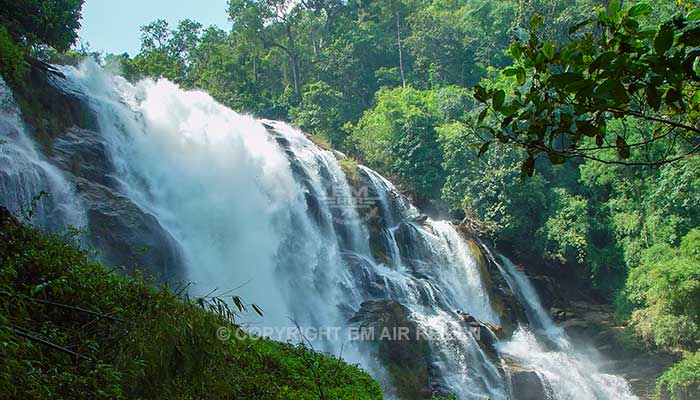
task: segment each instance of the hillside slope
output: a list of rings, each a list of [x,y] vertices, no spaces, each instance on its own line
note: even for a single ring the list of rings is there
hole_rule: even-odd
[[[70,231],[55,235],[45,235],[20,223],[6,210],[0,207],[0,398],[85,399],[233,399],[381,399],[382,395],[378,384],[365,372],[338,359],[298,346],[253,338],[245,335],[232,335],[226,340],[219,339],[222,328],[239,333],[231,310],[217,299],[188,299],[179,291],[156,287],[141,279],[119,276],[93,260],[87,252],[78,248]]]

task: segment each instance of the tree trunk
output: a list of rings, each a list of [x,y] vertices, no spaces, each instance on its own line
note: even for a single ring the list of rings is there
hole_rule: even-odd
[[[294,92],[297,97],[301,95],[300,82],[300,72],[299,59],[298,55],[296,51],[295,44],[291,28],[291,25],[287,24],[286,29],[287,33],[288,49],[288,54],[290,58],[290,61],[292,72],[294,88]]]
[[[404,71],[403,57],[402,48],[401,38],[400,21],[400,17],[398,12],[396,12],[397,39],[399,58],[399,66],[402,83],[402,87],[404,88],[406,87],[406,83]]]
[[[301,95],[300,82],[300,77],[299,64],[296,55],[290,55],[290,57],[294,87],[294,92],[297,97]]]

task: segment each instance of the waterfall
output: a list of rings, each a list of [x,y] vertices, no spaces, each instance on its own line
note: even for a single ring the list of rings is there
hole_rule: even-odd
[[[67,80],[55,79],[53,85],[66,93],[80,93],[97,118],[96,134],[104,145],[111,190],[154,218],[174,240],[184,259],[187,280],[194,282],[193,295],[234,293],[264,309],[264,317],[244,316],[242,323],[251,329],[295,327],[337,327],[340,333],[312,339],[314,347],[362,364],[385,383],[388,397],[397,394],[388,371],[362,343],[348,342],[347,335],[369,301],[392,302],[406,309],[410,320],[428,339],[429,356],[425,356],[426,380],[437,393],[454,393],[460,399],[513,399],[512,379],[500,359],[506,356],[537,372],[556,399],[633,399],[623,379],[597,372],[593,364],[574,354],[564,333],[547,317],[525,275],[515,270],[505,258],[499,265],[500,271],[527,311],[531,331],[524,323],[510,339],[489,348],[483,340],[499,341],[487,326],[497,327],[503,322],[492,304],[487,280],[476,256],[452,223],[423,217],[389,181],[367,167],[359,166],[351,179],[338,161],[345,156],[316,146],[301,132],[285,123],[256,119],[229,110],[201,91],[184,91],[166,80],[129,83],[122,78],[109,76],[90,62],[78,68],[62,67]],[[11,161],[1,165],[2,203],[22,203],[12,198],[45,188],[57,202],[54,210],[47,209],[41,219],[48,222],[53,212],[67,214],[61,220],[62,224],[80,223],[81,207],[71,184],[70,171],[60,171],[42,158],[17,117],[2,111],[1,122],[14,128],[6,135],[11,146],[0,145],[0,157]],[[10,177],[21,162],[31,165],[31,177]],[[477,334],[463,320],[467,314],[479,321],[486,331]],[[274,328],[266,334],[280,341],[288,338]],[[3,86],[3,99],[10,91]],[[553,350],[547,343],[560,343]]]
[[[12,212],[47,230],[56,230],[67,225],[82,228],[85,224],[85,217],[80,201],[60,170],[48,162],[37,148],[21,118],[21,114],[10,89],[0,77],[0,166],[0,202]]]
[[[550,386],[555,399],[636,399],[625,380],[616,376],[600,372],[595,364],[584,354],[575,349],[563,329],[557,326],[542,306],[536,291],[524,272],[518,271],[510,260],[504,256],[499,256],[501,262],[497,264],[508,284],[526,309],[533,332],[522,326],[515,332],[512,339],[499,345],[499,349],[505,354],[520,360],[525,364],[537,370]],[[547,343],[537,338],[533,331],[554,345],[554,349],[547,349]]]

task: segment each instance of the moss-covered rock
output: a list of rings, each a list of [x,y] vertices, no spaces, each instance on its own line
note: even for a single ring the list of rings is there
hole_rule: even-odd
[[[471,253],[475,258],[483,280],[493,309],[497,314],[501,323],[499,335],[506,337],[511,335],[519,323],[528,321],[523,307],[518,301],[500,272],[498,268],[491,259],[484,254],[479,244],[472,239],[465,239]]]
[[[53,151],[53,140],[64,133],[70,128],[75,127],[95,130],[97,126],[97,119],[80,94],[76,93],[66,93],[50,83],[50,79],[62,79],[62,74],[53,67],[38,61],[33,60],[24,80],[12,84],[15,99],[21,111],[24,122],[32,127],[36,140],[41,146],[44,153],[50,156]]]

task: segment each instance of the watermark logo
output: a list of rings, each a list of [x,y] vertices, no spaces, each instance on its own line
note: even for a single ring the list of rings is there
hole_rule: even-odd
[[[227,327],[223,326],[222,326],[217,329],[217,330],[216,334],[218,339],[222,341],[228,341],[231,337],[231,329]]]
[[[429,331],[421,328],[413,329],[405,326],[385,327],[381,328],[369,327],[290,327],[250,327],[245,330],[241,329],[232,329],[228,327],[222,326],[217,329],[216,336],[220,341],[227,341],[233,338],[239,340],[269,338],[282,342],[347,341],[351,342],[382,341],[424,341],[440,340],[445,334],[438,331]],[[481,326],[469,326],[468,329],[477,341],[481,341]]]
[[[334,186],[331,195],[319,198],[320,203],[324,205],[330,209],[335,223],[344,224],[363,223],[368,221],[379,215],[380,198],[370,194],[370,190],[368,186],[354,187],[350,186],[347,192],[342,187]]]

